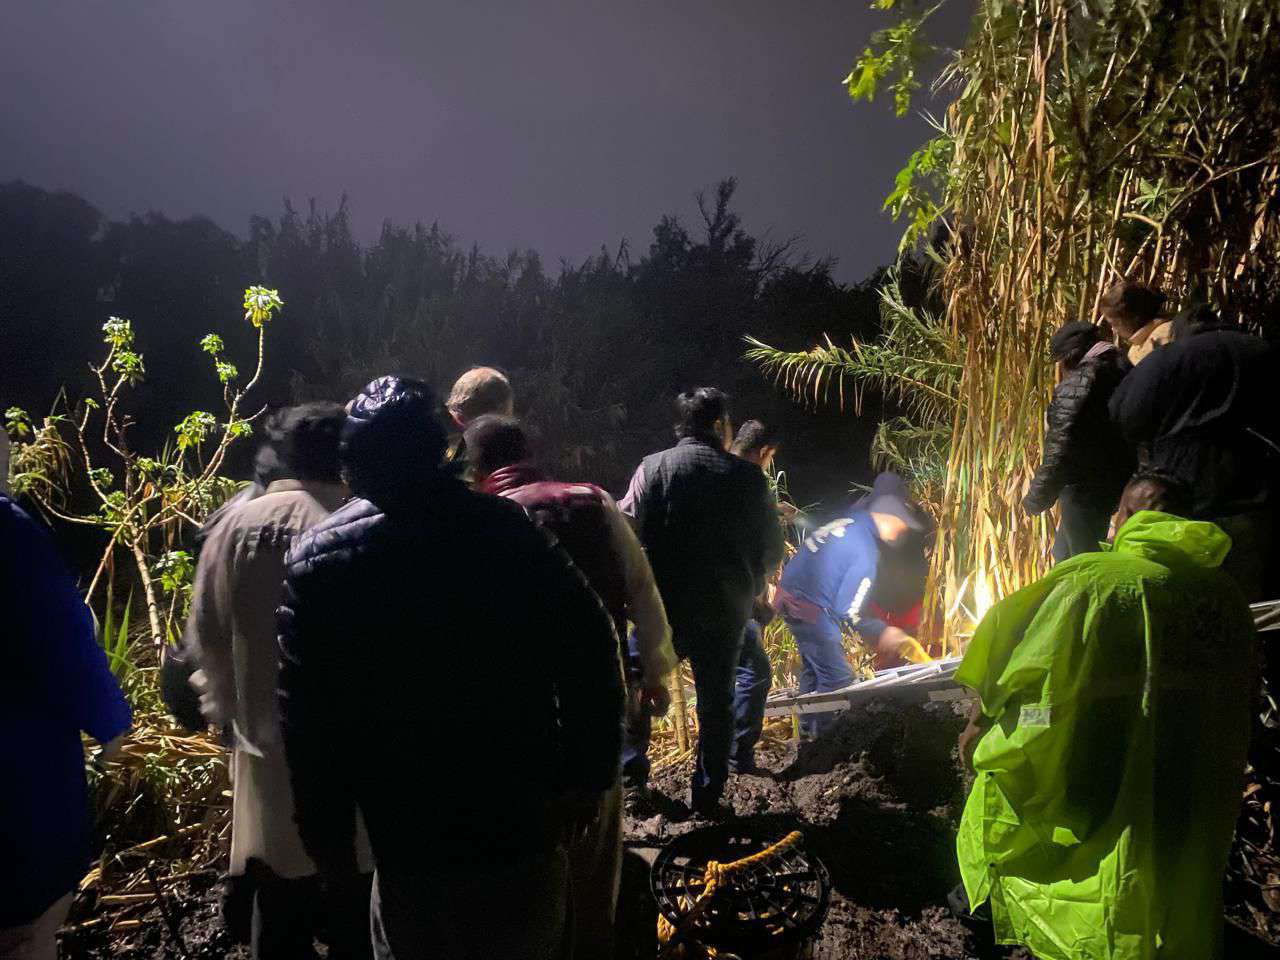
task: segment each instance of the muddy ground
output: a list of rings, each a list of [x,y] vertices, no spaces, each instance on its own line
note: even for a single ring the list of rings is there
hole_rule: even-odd
[[[954,852],[954,824],[963,803],[964,784],[953,746],[964,722],[951,705],[936,704],[909,707],[888,700],[869,703],[847,713],[819,740],[802,744],[766,739],[759,752],[759,762],[771,775],[733,777],[724,800],[740,818],[781,838],[793,828],[803,831],[807,848],[821,859],[830,873],[833,890],[828,918],[809,955],[816,958],[918,960],[1028,956],[992,948],[947,913],[945,896],[959,881]],[[629,848],[620,903],[620,927],[625,933],[620,958],[653,958],[655,914],[640,853],[698,825],[680,819],[680,807],[673,802],[667,816],[627,820],[625,834]],[[656,775],[653,787],[668,799],[687,800],[689,763]]]
[[[937,704],[906,707],[888,699],[870,702],[846,713],[822,739],[804,744],[767,736],[758,756],[768,775],[732,777],[725,800],[742,821],[780,838],[795,828],[803,832],[807,848],[821,859],[829,871],[833,890],[828,918],[806,956],[823,960],[1034,960],[1027,952],[994,947],[948,913],[945,896],[959,881],[954,852],[954,832],[966,788],[954,747],[963,720],[951,705]],[[62,956],[100,960],[248,960],[248,951],[229,933],[221,915],[219,881],[214,871],[198,873],[172,887],[162,901],[141,902],[128,925],[108,932],[91,895],[80,899],[71,920],[83,926],[64,937]],[[656,954],[656,909],[650,892],[648,860],[665,841],[702,824],[689,821],[683,808],[691,765],[686,761],[655,773],[652,786],[665,800],[656,816],[626,820],[623,880],[618,922],[619,960],[651,960]],[[1228,960],[1278,956],[1277,952],[1232,932]]]

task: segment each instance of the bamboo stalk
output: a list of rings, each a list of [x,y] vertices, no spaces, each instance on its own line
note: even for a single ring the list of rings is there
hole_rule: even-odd
[[[677,742],[680,750],[684,752],[690,750],[690,742],[687,705],[682,674],[682,669],[678,667],[671,675],[670,686],[675,713]]]

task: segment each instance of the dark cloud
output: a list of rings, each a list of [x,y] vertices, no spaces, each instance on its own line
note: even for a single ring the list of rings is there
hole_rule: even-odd
[[[839,276],[854,280],[891,256],[899,230],[879,209],[894,172],[929,131],[921,119],[895,120],[887,103],[852,106],[839,82],[884,15],[867,9],[864,0],[695,0],[509,2],[404,0],[222,0],[191,3],[168,0],[13,0],[0,43],[0,176],[80,192],[112,217],[153,209],[175,216],[202,213],[243,234],[250,212],[277,212],[282,196],[334,205],[345,192],[352,199],[357,233],[372,237],[383,218],[433,220],[490,251],[533,246],[549,260],[579,259],[623,238],[643,246],[659,213],[693,213],[693,191],[730,174],[740,178],[739,207],[750,229],[780,237],[798,233],[813,253],[840,258]]]

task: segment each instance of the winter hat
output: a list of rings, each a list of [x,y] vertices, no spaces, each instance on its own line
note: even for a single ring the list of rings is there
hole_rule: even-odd
[[[1078,363],[1092,347],[1102,339],[1098,329],[1094,324],[1082,321],[1073,321],[1065,324],[1054,333],[1050,341],[1050,351],[1052,359],[1057,362]]]
[[[384,376],[369,383],[349,405],[341,435],[340,456],[344,473],[353,492],[385,507],[388,500],[412,499],[419,494],[422,484],[440,470],[447,442],[445,427],[439,415],[439,402],[434,392],[424,382],[407,377]]]

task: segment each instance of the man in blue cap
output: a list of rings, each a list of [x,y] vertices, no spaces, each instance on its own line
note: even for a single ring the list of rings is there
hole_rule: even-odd
[[[907,661],[919,662],[929,659],[920,644],[902,629],[873,614],[869,608],[885,549],[924,526],[907,501],[905,483],[896,474],[880,474],[870,492],[849,511],[811,533],[784,569],[775,605],[794,635],[801,660],[800,693],[835,691],[851,684],[855,677],[844,652],[842,626],[854,631],[876,655],[878,664],[888,666]],[[804,723],[808,732],[817,734],[822,725],[812,718]]]

